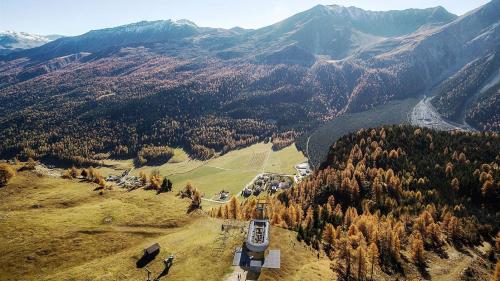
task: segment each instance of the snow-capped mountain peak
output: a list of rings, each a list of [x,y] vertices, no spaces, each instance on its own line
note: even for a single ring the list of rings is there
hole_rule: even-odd
[[[33,48],[43,45],[49,42],[62,37],[63,36],[57,35],[40,35],[24,32],[12,31],[9,30],[5,31],[0,31],[0,54],[7,54],[15,51]]]

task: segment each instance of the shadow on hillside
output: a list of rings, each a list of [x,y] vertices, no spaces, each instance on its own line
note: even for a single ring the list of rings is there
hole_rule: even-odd
[[[249,268],[245,270],[247,271],[247,272],[245,280],[249,281],[254,280],[258,280],[260,276],[260,272],[254,272],[249,270]]]
[[[187,209],[187,213],[189,214],[195,212],[199,210],[200,211],[202,211],[202,207],[200,205],[196,205],[190,204],[188,208]]]
[[[155,259],[158,253],[154,254],[146,255],[143,255],[136,263],[136,267],[138,268],[142,268],[149,264],[149,263]]]
[[[449,255],[448,254],[444,248],[445,247],[440,247],[435,249],[434,248],[434,252],[442,259],[449,259]]]
[[[431,277],[427,269],[427,265],[425,264],[421,264],[423,265],[417,265],[417,268],[421,276],[426,280],[431,280]]]
[[[163,271],[153,280],[155,281],[159,280],[163,277],[167,275],[168,275],[169,271],[171,266],[166,266],[168,267],[165,267]]]
[[[459,242],[456,242],[451,245],[457,250],[457,251],[469,257],[470,257],[474,256],[472,255],[464,244]]]

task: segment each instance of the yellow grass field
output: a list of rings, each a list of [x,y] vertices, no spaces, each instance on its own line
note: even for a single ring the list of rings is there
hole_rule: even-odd
[[[142,249],[157,241],[162,247],[159,257],[148,266],[155,278],[163,269],[161,259],[171,254],[175,255],[174,265],[162,280],[223,280],[232,270],[231,263],[234,247],[241,244],[243,236],[237,233],[228,240],[223,250],[218,251],[217,238],[221,235],[220,228],[223,221],[207,217],[201,214],[186,214],[188,201],[179,199],[172,193],[157,195],[152,191],[137,190],[129,192],[118,189],[108,190],[101,196],[94,190],[95,184],[37,175],[31,172],[20,172],[8,185],[0,189],[0,276],[0,280],[146,280],[145,269],[137,269],[135,264],[142,254]],[[316,254],[295,240],[295,234],[287,230],[272,228],[271,248],[279,248],[283,251],[282,270],[264,270],[258,280],[274,280],[279,277],[285,280],[315,280],[319,277],[328,277],[329,260],[322,258],[318,261]]]

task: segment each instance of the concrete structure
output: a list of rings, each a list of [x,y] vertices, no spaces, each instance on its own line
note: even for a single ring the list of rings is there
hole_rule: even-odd
[[[311,168],[309,164],[310,163],[305,162],[295,166],[296,172],[297,170],[297,175],[295,176],[294,177],[295,182],[299,182],[303,180],[303,179],[311,174]]]
[[[266,251],[269,246],[270,241],[270,237],[269,233],[270,229],[270,224],[268,218],[265,217],[265,202],[259,201],[256,206],[258,218],[251,220],[248,227],[247,236],[244,247],[237,248],[233,259],[233,266],[239,266],[247,269],[253,272],[260,272],[262,268],[280,268],[280,250],[270,250],[266,257]]]
[[[280,250],[269,250],[268,255],[263,258],[258,260],[253,257],[248,255],[249,254],[248,250],[240,247],[235,249],[232,266],[239,266],[255,272],[260,272],[260,268],[280,269]],[[256,267],[259,266],[259,268]]]
[[[247,241],[246,245],[249,250],[253,252],[259,253],[265,251],[269,245],[269,221],[262,219],[256,219],[251,221],[248,230]]]

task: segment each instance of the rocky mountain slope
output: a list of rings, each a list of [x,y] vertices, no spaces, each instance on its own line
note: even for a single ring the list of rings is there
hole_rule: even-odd
[[[500,107],[499,90],[500,92],[500,56],[499,51],[500,45],[496,49],[473,61],[465,66],[452,76],[441,83],[435,90],[434,104],[441,114],[447,118],[461,122],[467,122],[482,130],[494,130],[498,131],[500,128],[500,120],[498,114],[494,114]]]
[[[204,28],[186,20],[146,22],[89,32],[80,36],[59,39],[39,47],[5,56],[0,60],[0,135],[3,139],[0,154],[59,158],[78,162],[97,159],[106,153],[117,156],[130,156],[146,145],[184,146],[195,157],[207,157],[271,137],[273,142],[286,143],[310,128],[345,113],[363,111],[392,100],[419,96],[429,92],[445,79],[469,63],[490,53],[499,43],[500,3],[496,0],[478,9],[458,18],[440,7],[422,10],[371,12],[352,7],[318,6],[276,24],[256,30]]]

